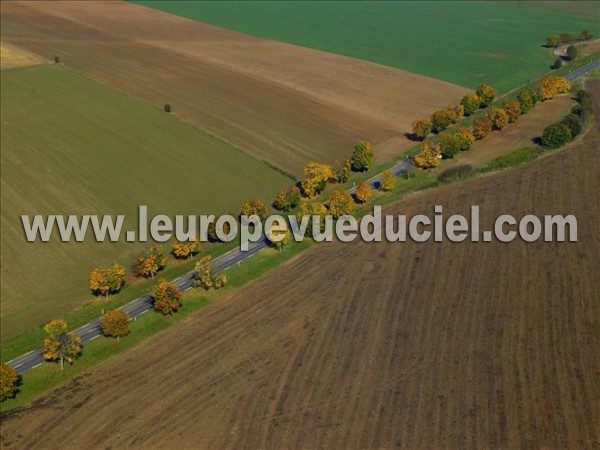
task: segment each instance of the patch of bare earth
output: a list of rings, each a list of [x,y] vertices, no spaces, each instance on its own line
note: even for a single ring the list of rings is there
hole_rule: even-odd
[[[346,57],[247,36],[125,2],[5,2],[2,6],[2,38],[51,59],[56,55],[67,66],[160,106],[170,103],[178,116],[294,174],[298,174],[305,163],[312,159],[330,161],[346,159],[357,141],[366,140],[376,143],[405,132],[414,120],[459,99],[466,92],[464,88],[434,79]],[[378,156],[382,162],[415,144],[402,137],[395,146],[381,151]]]
[[[597,448],[600,441],[600,358],[600,312],[598,267],[600,263],[600,184],[599,169],[600,122],[597,118],[594,130],[568,148],[523,167],[412,196],[388,209],[391,214],[433,213],[433,204],[443,204],[445,214],[468,213],[471,203],[480,205],[484,230],[501,214],[575,214],[579,222],[577,243],[470,243],[333,243],[318,246],[227,299],[211,305],[186,321],[60,388],[27,409],[3,416],[1,436],[4,448],[457,448]],[[593,84],[596,102],[600,101],[600,83]]]
[[[10,44],[3,41],[0,44],[0,69],[9,69],[11,68],[28,66],[38,64],[46,63],[47,61],[39,56]]]

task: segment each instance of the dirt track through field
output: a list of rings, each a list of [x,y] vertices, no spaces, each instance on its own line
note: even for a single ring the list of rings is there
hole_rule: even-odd
[[[488,228],[498,214],[576,214],[579,230],[577,243],[371,243],[320,245],[222,302],[215,303],[188,320],[71,382],[27,409],[3,417],[2,444],[8,448],[371,448],[375,447],[438,448],[597,448],[600,441],[600,389],[599,384],[600,312],[598,267],[600,263],[600,184],[598,156],[600,120],[594,130],[573,146],[525,167],[413,196],[388,209],[388,213],[409,214],[433,212],[433,204],[443,204],[445,213],[467,213],[471,203],[482,207],[482,226]],[[600,83],[595,84],[596,101],[600,100]]]
[[[251,37],[125,2],[2,2],[2,39],[51,59],[57,56],[68,66],[159,106],[169,102],[178,116],[291,173],[298,174],[305,163],[312,159],[331,161],[347,159],[356,141],[367,140],[376,143],[406,132],[413,120],[430,115],[432,111],[460,98],[467,90],[458,86],[418,75],[341,56]],[[383,150],[378,156],[382,162],[415,144],[403,138],[396,146]]]

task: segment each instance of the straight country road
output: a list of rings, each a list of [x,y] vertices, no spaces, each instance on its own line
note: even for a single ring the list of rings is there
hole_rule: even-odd
[[[212,261],[213,271],[219,272],[229,269],[254,255],[269,245],[266,239],[250,244],[248,250],[244,252],[237,248],[216,258]],[[19,373],[23,373],[44,363],[43,348],[37,348],[6,363],[16,369]],[[119,308],[128,313],[131,320],[147,312],[153,308],[151,295],[149,293],[134,300]],[[82,339],[83,344],[101,336],[101,317],[91,322],[74,330]],[[592,70],[600,66],[600,59],[597,59],[564,76],[571,82]],[[187,291],[193,287],[193,272],[191,271],[172,281],[183,291]],[[400,161],[390,169],[394,175],[398,177],[404,174],[411,166],[410,161]],[[366,181],[371,187],[377,189],[382,175],[378,174]],[[356,187],[351,187],[347,192],[354,194]]]

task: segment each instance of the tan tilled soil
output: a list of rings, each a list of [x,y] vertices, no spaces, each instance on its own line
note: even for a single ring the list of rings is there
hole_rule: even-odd
[[[342,161],[348,157],[356,141],[365,140],[377,143],[395,135],[402,136],[397,145],[383,149],[378,156],[382,162],[415,144],[403,137],[413,120],[428,116],[435,110],[460,99],[467,90],[455,85],[418,75],[346,57],[247,36],[125,2],[2,2],[2,39],[51,59],[58,55],[65,65],[162,107],[169,102],[178,116],[297,176],[308,160]]]

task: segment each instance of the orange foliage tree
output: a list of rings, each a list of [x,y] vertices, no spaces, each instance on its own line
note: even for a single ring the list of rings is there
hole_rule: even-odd
[[[170,315],[179,310],[182,306],[180,300],[182,294],[178,286],[173,283],[169,283],[163,278],[154,288],[152,292],[153,304],[154,309],[160,312],[164,315]]]
[[[491,121],[494,128],[500,130],[508,124],[509,120],[508,114],[501,108],[491,107],[488,111],[488,117]]]
[[[509,123],[515,122],[520,116],[522,112],[520,102],[517,100],[512,100],[502,103],[502,109],[507,113],[508,117]]]
[[[492,131],[493,127],[492,121],[487,117],[483,117],[481,118],[477,118],[473,120],[473,134],[476,139],[482,139],[488,134]]]

